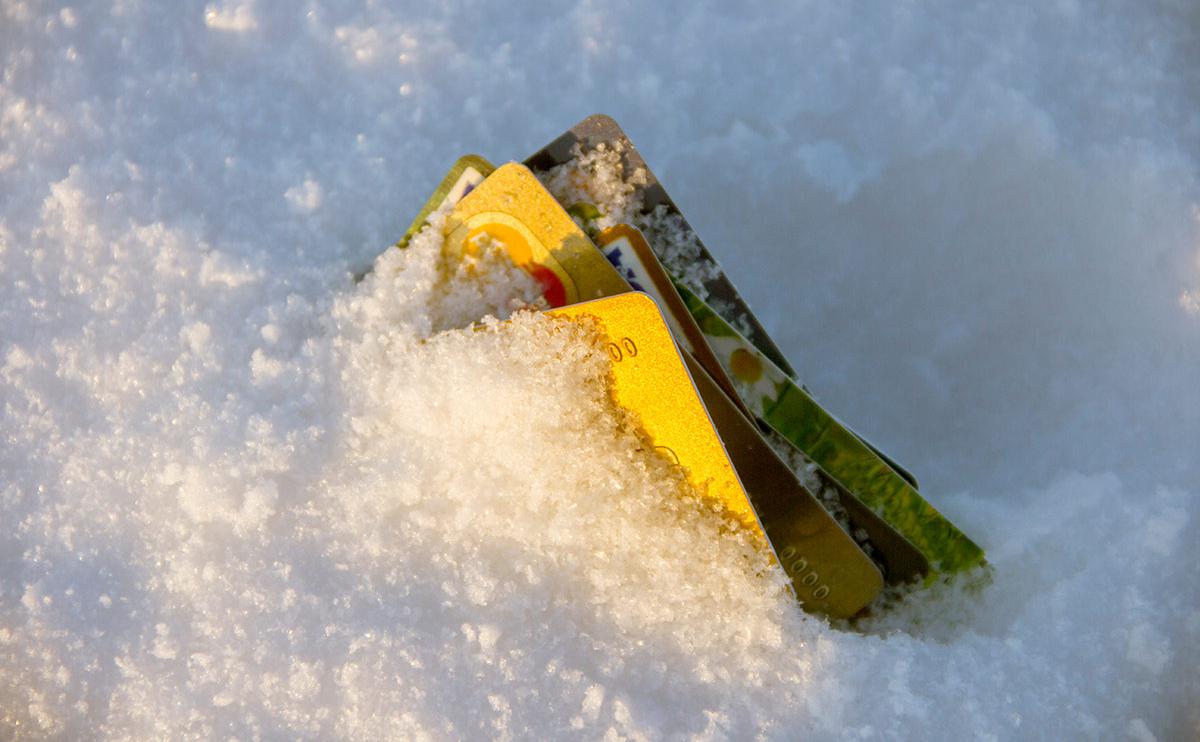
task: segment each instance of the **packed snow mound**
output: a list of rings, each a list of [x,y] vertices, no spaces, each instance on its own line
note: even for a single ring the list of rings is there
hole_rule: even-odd
[[[1195,146],[1200,140],[1192,10],[1137,4],[1097,20],[1072,3],[986,6],[971,12],[856,6],[763,13],[581,5],[555,11],[450,5],[410,12],[381,3],[300,6],[250,1],[55,7],[0,4],[0,736],[6,739],[901,738],[1193,739],[1200,735],[1200,523],[1194,445],[1200,432],[1200,319],[1188,299],[1200,290]],[[685,493],[671,471],[640,452],[627,420],[607,399],[604,362],[584,330],[524,309],[536,287],[493,253],[468,270],[443,262],[434,227],[404,251],[387,250],[448,164],[465,151],[518,160],[584,115],[602,107],[623,123],[719,259],[825,403],[918,472],[929,498],[987,549],[995,578],[981,593],[948,586],[924,592],[851,631],[803,614],[744,533]]]

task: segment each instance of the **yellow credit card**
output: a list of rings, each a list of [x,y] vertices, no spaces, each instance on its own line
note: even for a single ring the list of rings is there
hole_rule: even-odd
[[[851,617],[878,595],[883,583],[879,570],[775,455],[751,423],[697,364],[681,355],[659,308],[647,294],[632,292],[549,311],[552,316],[594,323],[612,361],[612,392],[616,403],[635,414],[652,446],[681,469],[698,494],[719,501],[730,514],[760,536],[763,546],[772,546],[806,609],[837,617]],[[750,478],[754,501],[753,505],[739,473]],[[722,431],[718,435],[713,416]]]
[[[499,167],[457,203],[445,225],[445,251],[452,256],[477,253],[483,241],[494,240],[504,246],[513,262],[524,269],[541,284],[544,296],[550,307],[559,307],[628,291],[629,287],[584,233],[527,168],[514,162]]]
[[[690,483],[702,495],[716,499],[741,522],[761,534],[753,508],[724,450],[723,445],[693,387],[667,327],[653,300],[643,293],[630,292],[606,299],[568,306],[550,311],[550,315],[573,319],[588,318],[596,322],[612,362],[615,401],[638,417],[643,429],[658,451],[683,469]]]

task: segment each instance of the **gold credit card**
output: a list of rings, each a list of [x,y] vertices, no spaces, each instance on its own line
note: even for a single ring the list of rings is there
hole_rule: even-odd
[[[808,609],[838,617],[851,617],[870,603],[882,589],[884,581],[881,571],[811,493],[797,479],[794,473],[763,438],[755,426],[717,385],[694,358],[685,353],[683,357],[712,421],[721,432],[722,441],[751,498],[758,518],[797,595]]]
[[[613,397],[618,404],[635,414],[652,446],[677,465],[700,495],[718,500],[731,515],[761,535],[772,546],[806,609],[845,619],[856,614],[876,596],[884,584],[879,570],[775,455],[751,423],[699,365],[678,350],[667,325],[655,302],[645,294],[632,292],[549,311],[552,316],[595,322],[612,361]],[[751,485],[744,489],[741,476]]]
[[[480,248],[481,241],[494,240],[503,244],[513,262],[524,269],[540,283],[546,300],[552,308],[629,291],[629,287],[580,228],[544,188],[528,169],[516,163],[509,163],[498,168],[457,203],[445,225],[445,251],[452,256],[475,254]]]

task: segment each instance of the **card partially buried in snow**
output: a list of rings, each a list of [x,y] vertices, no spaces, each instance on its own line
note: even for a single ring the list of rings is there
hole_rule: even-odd
[[[674,466],[699,501],[713,503],[714,516],[755,534],[754,542],[774,556],[806,611],[848,619],[876,609],[885,584],[916,589],[941,577],[987,569],[983,551],[927,502],[917,489],[916,479],[825,410],[795,378],[795,372],[615,122],[601,115],[586,119],[521,164],[511,163],[498,168],[475,155],[461,157],[423,207],[399,245],[435,222],[442,231],[444,262],[455,270],[483,270],[473,258],[488,250],[505,256],[534,279],[542,308],[559,320],[589,325],[598,352],[609,355],[611,400],[625,410],[646,452]]]

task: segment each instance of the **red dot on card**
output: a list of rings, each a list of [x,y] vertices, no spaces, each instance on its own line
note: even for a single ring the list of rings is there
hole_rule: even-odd
[[[541,285],[544,296],[551,307],[561,307],[566,305],[566,294],[564,286],[558,276],[551,269],[539,264],[527,264],[525,267],[534,279]]]

